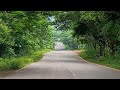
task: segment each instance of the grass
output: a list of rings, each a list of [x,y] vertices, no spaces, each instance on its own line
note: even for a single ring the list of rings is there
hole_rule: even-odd
[[[81,51],[83,52],[80,52],[80,56],[86,60],[91,62],[99,64],[113,68],[118,69],[120,70],[120,56],[116,57],[95,57],[95,56],[91,54],[92,55],[88,55],[85,51]]]
[[[44,54],[45,53],[51,50],[44,50],[42,51],[38,51],[33,53],[33,54],[25,56],[19,57],[8,59],[4,59],[0,58],[0,69],[1,71],[6,70],[14,70],[22,68],[27,65],[32,63],[35,62],[39,61],[43,56]]]

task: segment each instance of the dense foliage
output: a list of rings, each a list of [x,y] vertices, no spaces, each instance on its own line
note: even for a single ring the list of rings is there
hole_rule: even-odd
[[[59,30],[53,30],[54,40],[56,42],[61,42],[65,45],[65,49],[68,50],[72,50],[81,49],[79,48],[80,46],[80,42],[76,39],[78,38],[74,38],[72,35],[73,31],[72,33],[72,30],[63,31]]]
[[[94,58],[102,57],[102,58],[110,58],[110,60],[110,61],[114,60],[110,57],[112,57],[116,58],[117,63],[120,58],[119,56],[120,52],[120,11],[0,11],[0,56],[0,60],[2,60],[1,58],[5,58],[16,57],[26,55],[28,55],[36,51],[41,51],[45,49],[53,49],[55,43],[53,42],[59,41],[63,42],[66,46],[66,49],[79,49],[83,47],[86,52],[86,56]],[[54,25],[54,28],[50,26]],[[109,60],[109,59],[106,61],[108,62]]]
[[[48,15],[46,15],[46,12],[34,11],[1,11],[0,14],[0,57],[4,58],[5,57],[9,57],[25,55],[29,54],[35,51],[42,50],[47,48],[52,49],[53,47],[53,38],[51,30],[53,30],[52,29],[49,23],[48,19]]]
[[[120,51],[120,18],[120,12],[118,11],[70,11],[66,12],[57,12],[60,13],[56,15],[56,24],[59,26],[57,27],[62,29],[65,28],[69,28],[73,30],[74,32],[73,36],[78,38],[78,40],[82,41],[86,46],[87,51],[94,52],[94,55],[98,57],[99,56],[114,56],[119,55]]]
[[[83,49],[81,53],[80,52],[80,56],[86,59],[87,60],[92,62],[101,64],[115,68],[120,69],[120,32],[120,11],[59,11],[58,14],[55,15],[56,19],[56,22],[53,23],[55,23],[57,28],[61,30],[73,30],[73,35],[80,43],[81,41],[80,46],[82,46],[81,44],[85,45],[86,46],[81,49]]]

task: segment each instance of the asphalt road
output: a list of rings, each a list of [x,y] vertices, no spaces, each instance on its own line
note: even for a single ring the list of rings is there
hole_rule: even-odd
[[[52,51],[50,52],[45,54],[41,61],[34,63],[33,63],[30,65],[29,65],[23,69],[15,73],[4,78],[5,79],[120,79],[120,71],[115,70],[108,68],[95,64],[90,63],[85,61],[81,58],[73,51]]]

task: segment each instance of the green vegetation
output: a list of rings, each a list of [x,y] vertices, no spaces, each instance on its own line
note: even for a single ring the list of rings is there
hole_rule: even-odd
[[[120,60],[119,53],[120,55],[120,11],[0,11],[0,59],[1,57],[0,62],[8,62],[12,63],[13,62],[17,62],[11,65],[12,66],[16,66],[14,67],[18,68],[23,66],[20,66],[21,60],[18,59],[18,61],[13,59],[11,61],[11,58],[17,58],[24,57],[30,55],[31,55],[35,52],[39,51],[43,51],[46,49],[54,49],[54,46],[56,41],[60,41],[64,43],[66,47],[66,49],[72,49],[70,50],[79,49],[84,49],[86,52],[85,56],[89,58],[97,63],[104,64],[110,66],[119,68],[120,64],[119,62]],[[4,64],[0,66],[3,66],[7,64]],[[24,60],[21,61],[24,62]]]
[[[59,12],[58,16],[57,14],[56,17],[56,22],[59,26],[59,28],[69,30],[73,30],[73,36],[83,43],[84,44],[88,47],[93,49],[94,51],[98,51],[98,52],[100,56],[105,56],[110,55],[114,56],[118,54],[119,54],[120,48],[120,20],[119,22],[120,16],[120,12],[118,11],[71,11],[67,12]]]
[[[60,13],[56,15],[56,22],[59,26],[59,29],[73,30],[73,36],[78,39],[81,43],[79,43],[84,45],[85,47],[81,48],[86,50],[85,51],[84,55],[80,55],[84,57],[90,58],[90,61],[94,61],[94,62],[102,64],[116,68],[120,69],[120,56],[119,58],[120,52],[120,11],[69,11],[67,12],[58,12]]]
[[[33,11],[1,11],[0,14],[0,57],[3,58],[10,57],[14,57],[26,55],[28,54],[28,55],[36,51],[46,49],[52,49],[53,47],[53,40],[52,29],[50,25],[48,20],[48,16],[44,15],[43,16],[43,12]]]
[[[81,49],[79,48],[80,46],[79,42],[80,43],[77,39],[78,38],[74,38],[72,35],[73,31],[72,33],[72,30],[63,31],[59,30],[55,30],[53,31],[54,37],[55,42],[61,42],[65,45],[65,49],[68,50],[72,50]]]
[[[26,65],[32,62],[37,61],[37,59],[41,57],[44,50],[49,49],[53,49],[53,45],[54,41],[53,40],[53,36],[52,31],[53,29],[50,24],[50,20],[48,20],[48,17],[47,12],[43,11],[44,12],[40,11],[0,11],[0,59],[0,70],[4,70],[17,69],[21,68]],[[37,53],[34,53],[35,52]]]
[[[60,41],[63,42],[64,46],[65,44],[65,49],[68,50],[74,50],[79,49],[79,43],[76,38],[73,38],[72,36],[72,32],[73,31],[70,30],[62,32],[62,34],[60,36]]]
[[[91,62],[103,65],[117,69],[119,69],[120,71],[120,56],[114,57],[96,57],[98,56],[95,57],[93,53],[83,51],[83,52],[80,53],[80,56],[86,60]]]
[[[0,59],[0,70],[14,70],[19,69],[31,63],[39,61],[42,57],[44,53],[48,52],[49,51],[51,50],[47,49],[46,50],[40,51],[38,51],[30,55],[23,56],[19,57],[8,58],[4,59]]]

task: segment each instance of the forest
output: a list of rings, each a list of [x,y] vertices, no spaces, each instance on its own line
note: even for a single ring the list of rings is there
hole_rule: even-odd
[[[42,57],[44,53],[54,49],[54,45],[56,41],[59,41],[64,43],[66,47],[66,50],[80,50],[80,56],[92,62],[103,64],[109,66],[120,69],[120,16],[120,11],[0,11],[0,70],[2,70],[17,69],[22,67],[29,63],[31,63],[35,61],[38,61],[38,58]],[[53,18],[54,20],[50,19]]]

